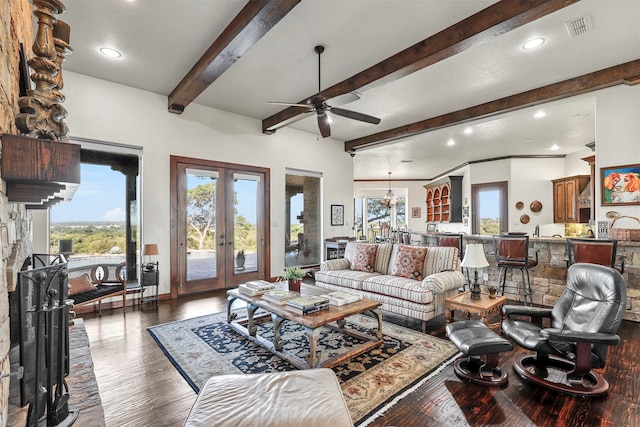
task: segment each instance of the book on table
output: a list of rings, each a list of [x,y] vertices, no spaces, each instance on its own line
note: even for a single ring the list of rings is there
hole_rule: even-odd
[[[290,306],[295,308],[304,309],[312,307],[329,303],[329,299],[324,296],[314,295],[308,295],[304,296],[300,296],[296,298],[291,299],[286,302],[287,306]]]
[[[326,303],[317,305],[304,308],[295,307],[290,305],[286,305],[286,309],[297,314],[305,315],[310,314],[329,309],[330,304],[328,302]]]
[[[238,290],[242,293],[246,295],[253,296],[261,295],[271,290],[275,289],[275,284],[264,281],[253,281],[245,283],[239,285]]]
[[[270,290],[262,295],[262,299],[273,302],[281,304],[285,304],[287,300],[289,300],[298,297],[299,295],[298,293],[286,290]]]
[[[361,295],[338,291],[334,291],[324,295],[329,299],[329,304],[336,306],[340,306],[352,303],[358,301],[362,299]]]

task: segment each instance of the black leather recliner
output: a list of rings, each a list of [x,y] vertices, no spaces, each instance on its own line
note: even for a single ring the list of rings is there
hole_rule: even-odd
[[[534,383],[563,393],[588,397],[605,395],[609,385],[603,377],[591,369],[605,367],[608,346],[617,344],[620,338],[616,333],[623,318],[626,302],[626,283],[620,273],[612,268],[588,263],[576,263],[569,268],[565,290],[553,308],[514,306],[503,306],[502,330],[506,336],[522,347],[536,351],[536,355],[521,355],[514,364],[514,370],[524,379]],[[518,320],[511,317],[518,315],[531,316],[531,321]],[[544,318],[550,319],[550,327],[541,326]]]

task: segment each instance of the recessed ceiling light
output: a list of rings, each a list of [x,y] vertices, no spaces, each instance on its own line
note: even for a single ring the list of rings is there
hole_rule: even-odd
[[[120,52],[112,48],[104,47],[103,47],[99,49],[102,54],[108,57],[113,58],[119,58],[123,55]]]
[[[556,144],[555,144],[551,146],[550,149],[551,150],[555,151],[559,149],[560,147]]]
[[[534,49],[544,44],[545,40],[544,38],[538,37],[540,38],[536,38],[529,40],[522,45],[523,49],[528,50]]]
[[[473,133],[473,129],[470,127],[468,127],[464,129],[464,134],[468,135]]]
[[[541,118],[546,116],[546,112],[543,110],[538,110],[534,115],[535,118]]]
[[[447,141],[447,145],[450,146],[451,146],[455,145],[455,141],[451,138]]]

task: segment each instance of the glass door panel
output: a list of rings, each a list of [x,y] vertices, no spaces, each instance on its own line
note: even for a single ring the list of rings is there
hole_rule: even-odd
[[[216,264],[217,258],[216,231],[218,230],[217,224],[216,205],[219,171],[212,171],[192,169],[186,169],[186,221],[183,225],[187,236],[186,259],[186,282],[202,280],[217,278],[218,269]]]
[[[259,192],[260,176],[244,174],[234,173],[233,178],[234,195],[233,234],[234,275],[243,275],[249,273],[258,271],[258,260],[261,255],[259,250],[258,239],[258,218]]]

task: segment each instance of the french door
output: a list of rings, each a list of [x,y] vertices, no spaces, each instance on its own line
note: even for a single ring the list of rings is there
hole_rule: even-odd
[[[268,278],[268,250],[269,245],[268,222],[268,182],[269,178],[268,169],[219,162],[171,156],[171,174],[172,178],[171,193],[172,206],[171,219],[171,267],[172,297],[237,286],[244,281]]]

